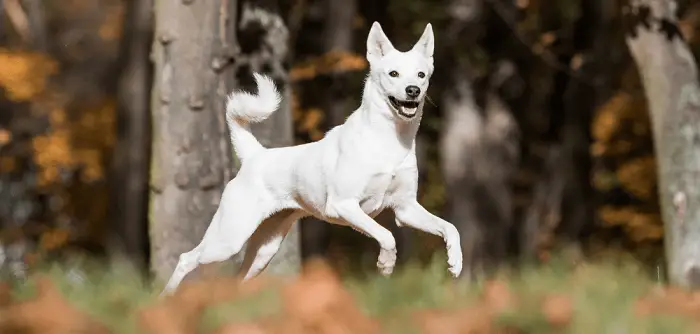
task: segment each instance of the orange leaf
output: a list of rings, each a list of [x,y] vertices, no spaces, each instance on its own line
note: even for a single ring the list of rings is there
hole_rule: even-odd
[[[5,129],[0,129],[0,147],[3,146],[11,141],[12,137],[12,136],[11,132]]]

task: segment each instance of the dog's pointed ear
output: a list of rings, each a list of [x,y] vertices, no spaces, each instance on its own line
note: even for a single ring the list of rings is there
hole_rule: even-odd
[[[412,49],[424,55],[425,57],[429,58],[433,57],[434,49],[434,36],[432,26],[430,23],[428,23],[422,35],[418,41]]]
[[[367,60],[371,63],[374,61],[379,59],[387,54],[391,51],[394,50],[394,46],[382,30],[381,26],[378,22],[374,22],[370,30],[367,40]]]

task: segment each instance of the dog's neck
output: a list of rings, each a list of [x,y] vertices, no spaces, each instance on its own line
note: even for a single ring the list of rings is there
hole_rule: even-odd
[[[423,102],[418,106],[417,114],[412,120],[408,121],[400,119],[391,111],[387,112],[390,107],[387,99],[374,82],[368,77],[365,82],[363,92],[361,105],[357,111],[357,115],[359,120],[364,123],[367,127],[377,131],[381,134],[392,133],[401,145],[408,149],[412,146],[418,130],[422,116]]]

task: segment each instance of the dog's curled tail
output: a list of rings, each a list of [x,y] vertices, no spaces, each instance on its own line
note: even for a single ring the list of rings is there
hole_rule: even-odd
[[[226,105],[226,118],[230,132],[232,144],[237,155],[242,162],[247,158],[265,149],[250,131],[248,124],[260,122],[269,117],[273,112],[277,110],[281,101],[281,97],[274,83],[270,77],[257,73],[253,73],[258,89],[257,96],[244,91],[235,91],[229,95]]]

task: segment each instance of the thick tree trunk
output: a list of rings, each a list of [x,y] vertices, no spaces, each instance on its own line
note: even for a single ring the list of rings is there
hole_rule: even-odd
[[[232,153],[224,117],[224,105],[226,96],[233,88],[233,68],[229,66],[235,54],[236,46],[235,28],[237,4],[235,0],[187,1],[155,0],[155,38],[152,51],[155,66],[152,95],[153,135],[151,177],[150,227],[152,268],[159,279],[168,279],[181,253],[191,250],[200,240],[218,205],[223,187],[232,176]]]
[[[250,91],[256,90],[251,72],[260,72],[271,76],[275,81],[283,97],[282,105],[270,118],[263,122],[251,126],[252,132],[265,147],[280,147],[293,145],[293,127],[291,109],[291,89],[288,76],[289,42],[289,32],[280,14],[280,3],[276,0],[262,0],[258,1],[242,1],[239,11],[238,35],[242,54],[236,60],[236,76],[240,88]],[[296,223],[286,237],[282,244],[280,249],[266,269],[266,273],[281,274],[292,274],[298,272],[300,268],[300,238],[299,227]],[[235,257],[235,262],[241,262],[245,253],[244,251]]]
[[[152,70],[149,57],[153,34],[152,26],[153,20],[153,2],[149,0],[132,0],[127,3],[123,35],[117,92],[117,138],[112,159],[113,179],[111,198],[110,214],[117,250],[124,253],[136,264],[145,265],[147,260],[148,244],[147,236],[148,232],[148,172],[150,156],[150,116],[149,112]]]
[[[665,240],[669,278],[673,284],[694,288],[700,287],[700,203],[699,178],[700,163],[700,89],[696,63],[676,24],[676,2],[671,0],[631,0],[625,14],[628,29],[627,42],[640,73],[648,101],[652,121],[659,176],[659,192],[663,219],[665,226]]]

